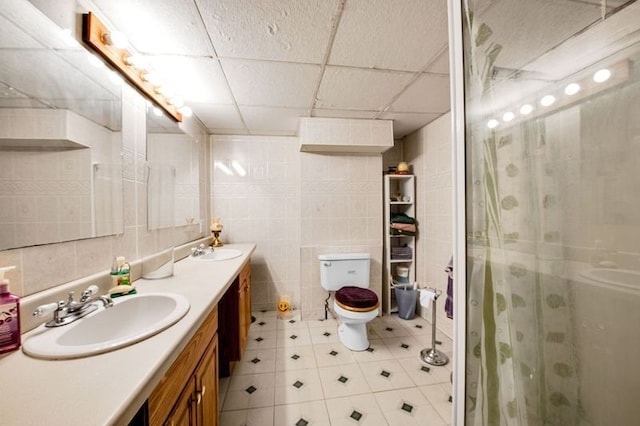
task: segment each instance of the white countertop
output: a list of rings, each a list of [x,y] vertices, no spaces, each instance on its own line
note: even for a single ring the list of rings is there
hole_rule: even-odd
[[[0,400],[0,423],[4,426],[49,425],[126,425],[135,414],[201,324],[229,287],[255,248],[255,244],[231,244],[224,247],[241,250],[243,255],[234,259],[214,262],[196,261],[185,259],[175,263],[173,277],[157,280],[139,280],[134,283],[139,294],[147,292],[169,292],[181,294],[189,299],[191,306],[189,312],[177,323],[158,334],[133,345],[100,355],[72,360],[42,360],[29,357],[20,350],[0,357],[0,381],[5,389]],[[22,335],[24,341],[30,334]],[[20,315],[30,315],[28,311]]]

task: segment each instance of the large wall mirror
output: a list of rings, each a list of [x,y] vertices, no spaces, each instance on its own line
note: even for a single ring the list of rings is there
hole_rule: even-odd
[[[60,28],[27,0],[16,0],[0,4],[0,250],[123,233],[122,182],[122,101],[122,81],[118,78],[73,38],[69,29]]]
[[[178,226],[189,226],[199,224],[201,220],[200,207],[200,172],[199,168],[200,156],[199,141],[182,131],[178,125],[154,107],[148,107],[147,116],[147,167],[146,171],[147,183],[147,200],[148,226],[149,230]]]

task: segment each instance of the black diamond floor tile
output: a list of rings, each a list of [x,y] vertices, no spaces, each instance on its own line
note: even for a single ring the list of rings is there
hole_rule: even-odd
[[[391,373],[385,370],[384,370],[379,374],[382,376],[386,378],[390,377]]]
[[[331,335],[331,333],[327,332],[326,332],[322,334],[326,337],[327,337]]]
[[[298,336],[294,334],[295,335],[291,335],[290,338],[290,339],[294,340],[298,338]]]
[[[291,356],[291,359],[296,360],[297,360],[301,357],[299,355],[295,354]]]
[[[290,325],[291,324],[293,324],[297,321],[293,319],[289,320]]]
[[[437,340],[435,341],[436,345],[442,345],[442,341]]]
[[[406,349],[410,348],[408,347],[410,346],[404,343],[402,343],[401,346],[401,348]]]
[[[292,385],[298,389],[300,389],[304,384],[303,382],[297,381]]]
[[[306,426],[310,423],[303,418],[300,418],[296,424],[294,425],[299,426]]]
[[[259,358],[255,358],[250,361],[255,364],[256,364],[260,362],[261,360]]]
[[[384,330],[391,332],[393,331],[393,328],[392,327],[388,327]]]
[[[254,392],[258,389],[253,386],[249,386],[251,387],[248,387],[245,391],[250,394],[254,393]]]
[[[366,350],[371,353],[375,351],[375,348],[371,347],[367,348]]]
[[[405,403],[404,402],[401,408],[401,409],[409,413],[411,413],[414,407],[412,405]]]
[[[419,324],[418,324],[414,326],[417,328],[420,329],[424,328],[423,327],[423,326]]]
[[[422,366],[421,369],[424,372],[430,373],[428,372],[430,372],[430,368],[426,366]]]
[[[263,326],[267,323],[263,321],[260,321],[258,324],[258,325]]]
[[[348,378],[344,376],[340,376],[340,378],[338,378],[338,381],[344,384],[345,383],[349,380]]]
[[[335,357],[335,356],[339,353],[334,350],[333,349],[330,353],[329,351],[329,354]]]
[[[262,337],[259,337],[255,339],[255,341],[260,342],[264,340]]]
[[[351,413],[350,417],[357,421],[359,421],[362,417],[363,415],[359,412],[355,410]]]

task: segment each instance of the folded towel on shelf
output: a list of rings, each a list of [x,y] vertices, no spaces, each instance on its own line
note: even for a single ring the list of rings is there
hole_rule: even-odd
[[[391,223],[390,228],[398,230],[408,232],[416,232],[416,225],[414,224],[400,223]]]
[[[390,217],[390,223],[395,223],[416,224],[416,219],[409,216],[404,213],[392,213]]]

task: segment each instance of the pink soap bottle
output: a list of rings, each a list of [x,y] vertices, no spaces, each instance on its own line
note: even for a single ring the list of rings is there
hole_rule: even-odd
[[[4,277],[4,273],[15,268],[15,266],[0,268],[0,354],[12,351],[18,349],[21,344],[20,321],[19,310],[20,298],[9,293],[9,280]]]

